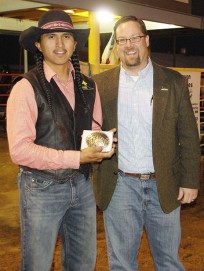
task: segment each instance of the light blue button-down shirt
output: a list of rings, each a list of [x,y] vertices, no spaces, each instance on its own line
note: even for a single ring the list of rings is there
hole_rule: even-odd
[[[125,172],[134,173],[141,173],[154,172],[152,153],[152,129],[153,89],[153,67],[150,58],[148,64],[144,69],[140,71],[136,77],[131,76],[121,67],[119,82],[118,109],[118,137],[119,159],[119,169]]]

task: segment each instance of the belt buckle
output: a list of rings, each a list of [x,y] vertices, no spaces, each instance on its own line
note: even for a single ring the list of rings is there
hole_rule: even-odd
[[[150,176],[150,174],[141,174],[140,179],[143,180],[149,180]]]

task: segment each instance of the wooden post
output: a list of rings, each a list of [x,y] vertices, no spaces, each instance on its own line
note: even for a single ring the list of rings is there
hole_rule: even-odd
[[[97,20],[96,15],[94,12],[90,12],[89,17],[89,21],[90,33],[88,43],[88,60],[90,64],[91,68],[91,72],[92,74],[96,74],[100,72],[100,30],[99,23]]]

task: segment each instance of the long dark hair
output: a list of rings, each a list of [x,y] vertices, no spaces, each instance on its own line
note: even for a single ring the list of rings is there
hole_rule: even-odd
[[[44,58],[42,53],[38,51],[39,52],[36,52],[35,56],[37,68],[40,78],[39,78],[43,89],[46,95],[48,103],[50,107],[50,108],[52,112],[52,103],[49,89],[45,75],[43,65],[43,60]],[[88,110],[88,105],[85,98],[82,88],[82,78],[80,70],[80,65],[78,57],[76,53],[77,52],[74,52],[71,58],[71,61],[73,65],[75,72],[75,80],[77,87],[77,88],[79,91],[81,93],[85,108]]]
[[[51,97],[49,89],[49,85],[47,83],[47,79],[46,81],[43,65],[43,60],[44,58],[42,53],[38,51],[37,51],[35,55],[36,63],[38,72],[40,77],[40,81],[43,89],[47,98],[48,103],[51,111],[53,114],[53,110]],[[71,58],[71,61],[75,71],[75,81],[77,88],[81,95],[84,104],[85,112],[90,112],[90,109],[87,103],[82,87],[82,81],[83,81],[80,69],[80,64],[78,56],[76,52],[77,51],[74,51]],[[92,119],[100,128],[101,126],[92,116]]]

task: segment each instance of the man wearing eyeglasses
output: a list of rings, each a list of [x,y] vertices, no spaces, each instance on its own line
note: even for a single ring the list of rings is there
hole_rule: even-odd
[[[149,37],[144,22],[132,16],[126,16],[115,23],[114,31],[118,53],[122,65],[94,76],[100,92],[103,111],[103,130],[109,130],[113,127],[117,127],[118,147],[116,153],[111,159],[105,160],[99,164],[94,166],[94,175],[93,184],[98,206],[104,211],[104,216],[110,271],[133,271],[138,270],[137,256],[144,228],[147,234],[152,255],[154,260],[155,270],[160,271],[181,271],[185,270],[178,256],[178,251],[181,237],[180,216],[181,204],[190,203],[196,199],[198,193],[199,181],[200,149],[198,131],[189,96],[187,81],[180,73],[158,65],[151,61],[149,54]]]

